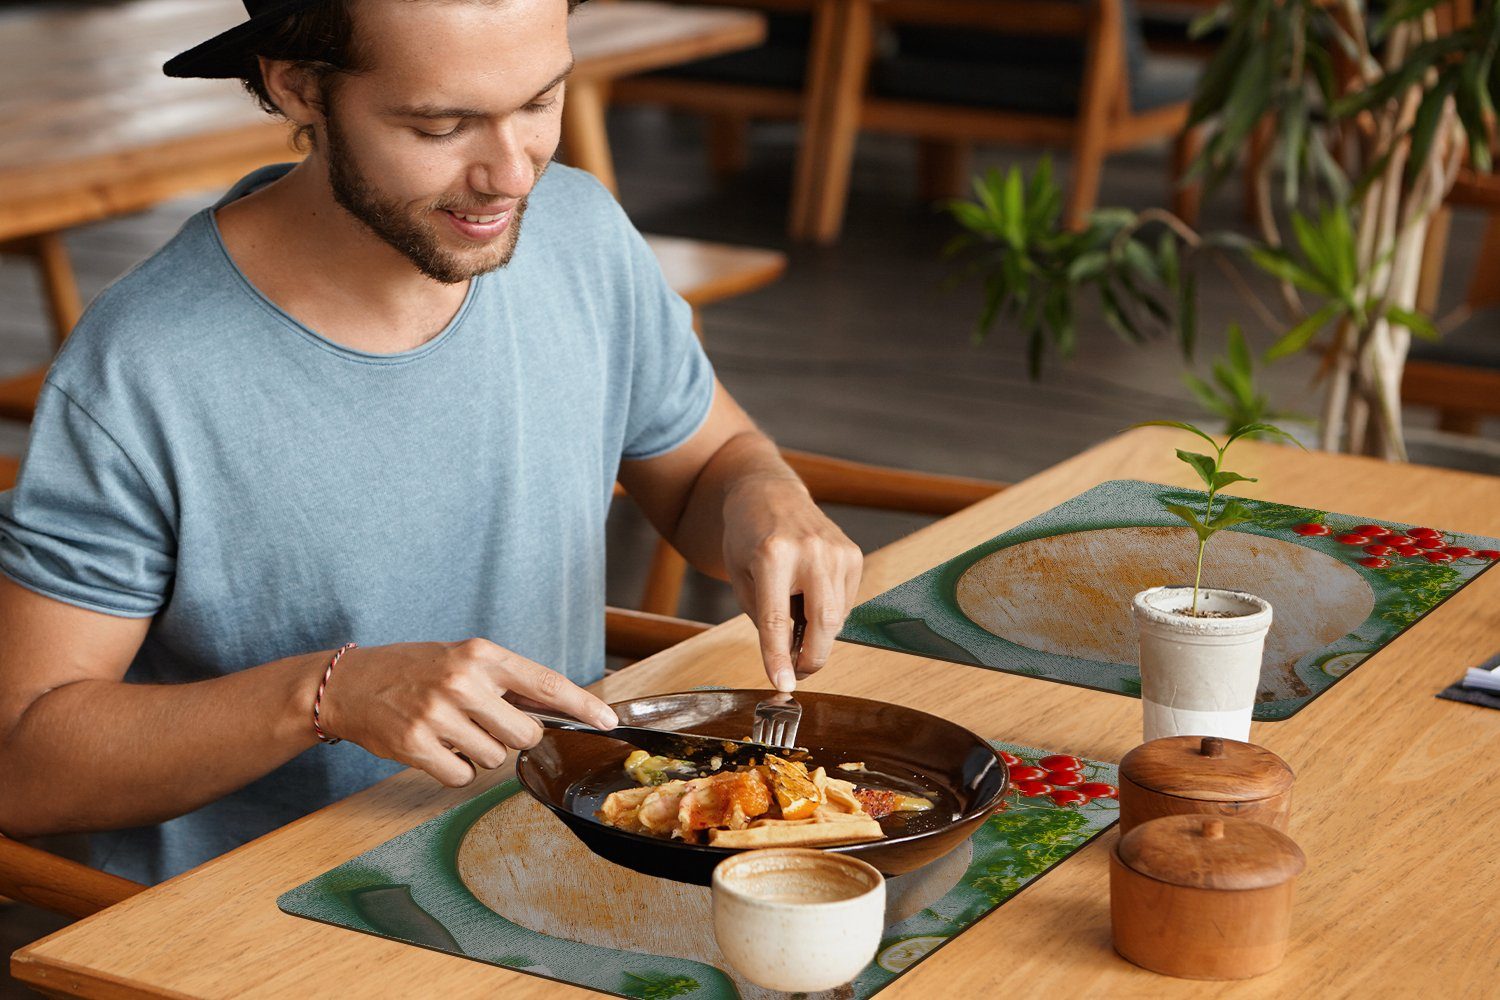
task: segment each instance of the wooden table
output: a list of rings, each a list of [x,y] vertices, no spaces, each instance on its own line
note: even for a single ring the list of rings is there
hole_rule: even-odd
[[[897,981],[885,994],[893,998],[975,997],[1433,996],[1492,996],[1500,944],[1500,853],[1494,849],[1493,818],[1500,814],[1500,712],[1438,700],[1432,696],[1500,644],[1500,571],[1479,579],[1288,722],[1257,723],[1252,737],[1287,758],[1298,773],[1291,830],[1311,862],[1299,884],[1290,957],[1278,971],[1245,983],[1202,983],[1161,978],[1125,963],[1110,950],[1106,859],[1116,835],[1101,837]],[[49,990],[91,997],[182,996],[413,996],[537,998],[587,995],[588,991],[282,914],[274,903],[279,894],[411,828],[475,793],[441,789],[422,773],[406,772],[18,952],[11,967],[18,978]],[[985,735],[1115,761],[1138,741],[1141,706],[1131,698],[840,643],[829,665],[808,687],[893,701],[938,713]],[[1500,534],[1500,479],[1247,443],[1235,466],[1262,478],[1243,493],[1293,504],[1492,535]],[[861,593],[872,596],[1107,479],[1140,478],[1188,485],[1190,472],[1172,455],[1182,436],[1153,428],[1116,438],[870,556]],[[602,696],[617,699],[710,683],[764,686],[753,630],[743,616],[599,683]]]
[[[58,232],[75,226],[142,209],[184,192],[229,185],[257,166],[295,158],[286,126],[262,112],[236,81],[169,79],[160,67],[172,55],[245,19],[238,0],[140,0],[119,6],[51,8],[0,13],[0,119],[6,126],[0,145],[0,243],[36,254],[41,260],[56,327],[64,335],[82,310]],[[604,122],[605,91],[612,79],[757,45],[764,39],[764,17],[753,12],[712,8],[686,9],[644,0],[586,4],[572,16],[570,31],[576,62],[564,115],[564,136],[573,161],[614,186]]]

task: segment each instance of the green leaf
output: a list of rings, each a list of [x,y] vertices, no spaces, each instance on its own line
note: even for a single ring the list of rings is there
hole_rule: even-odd
[[[1197,338],[1196,274],[1189,270],[1184,273],[1178,300],[1178,332],[1184,354],[1189,360],[1193,356]]]
[[[1206,542],[1217,529],[1210,525],[1205,524],[1191,508],[1183,504],[1173,503],[1163,503],[1166,509],[1187,524],[1201,541]]]
[[[1440,332],[1428,317],[1419,313],[1392,306],[1388,309],[1385,314],[1388,319],[1397,324],[1406,327],[1414,335],[1430,341],[1438,341],[1441,337]]]
[[[1250,259],[1261,269],[1274,277],[1285,280],[1302,289],[1329,297],[1336,297],[1336,291],[1325,283],[1320,276],[1304,268],[1294,260],[1285,251],[1267,247],[1258,247],[1250,251]]]
[[[1245,338],[1241,328],[1237,323],[1231,323],[1228,328],[1227,336],[1228,344],[1228,358],[1233,370],[1237,373],[1248,376],[1253,372],[1253,361]]]
[[[1212,489],[1216,492],[1236,482],[1258,482],[1258,478],[1244,476],[1237,473],[1226,471],[1220,471],[1213,476]]]
[[[1254,422],[1235,429],[1226,442],[1225,449],[1236,440],[1251,434],[1270,434],[1284,439],[1296,445],[1303,450],[1308,450],[1295,437],[1280,428],[1268,423],[1260,422]]]
[[[1189,452],[1182,449],[1177,449],[1176,454],[1179,459],[1193,467],[1206,486],[1212,488],[1216,477],[1216,470],[1217,462],[1215,458],[1201,454]]]
[[[1185,384],[1205,409],[1226,420],[1231,418],[1231,410],[1225,403],[1221,401],[1207,382],[1190,372],[1182,372],[1182,379]]]
[[[1217,450],[1218,446],[1213,437],[1195,426],[1185,422],[1166,420],[1153,420],[1131,424],[1129,429],[1153,426],[1169,427],[1187,431],[1196,435],[1205,440]]]
[[[1083,253],[1073,260],[1067,270],[1067,277],[1071,282],[1080,283],[1096,278],[1104,272],[1108,264],[1108,255],[1103,251],[1096,250]]]
[[[1411,145],[1405,169],[1405,181],[1408,186],[1412,185],[1427,162],[1446,101],[1456,90],[1460,81],[1458,75],[1449,73],[1439,80],[1437,86],[1427,92],[1420,105],[1409,133]]]
[[[1332,304],[1318,310],[1306,318],[1269,348],[1265,356],[1266,361],[1274,361],[1298,352],[1306,348],[1327,323],[1339,313],[1341,307],[1337,304]]]
[[[1238,501],[1228,501],[1221,510],[1208,521],[1207,527],[1215,531],[1254,520],[1255,515],[1247,506]]]
[[[1021,249],[1026,245],[1025,232],[1023,227],[1024,211],[1024,199],[1022,175],[1019,167],[1012,167],[1007,175],[1002,192],[1001,202],[1004,224],[1004,233],[1007,240],[1014,248]]]

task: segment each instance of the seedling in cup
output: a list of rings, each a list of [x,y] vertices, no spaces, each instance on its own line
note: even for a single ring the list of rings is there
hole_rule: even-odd
[[[1206,487],[1204,508],[1201,513],[1184,503],[1164,503],[1165,508],[1189,526],[1198,538],[1196,565],[1191,606],[1185,614],[1197,617],[1204,554],[1208,542],[1219,530],[1252,520],[1254,516],[1250,509],[1238,500],[1226,499],[1215,513],[1214,505],[1220,490],[1237,482],[1258,482],[1256,478],[1223,469],[1225,454],[1234,442],[1248,435],[1262,433],[1276,435],[1303,447],[1296,439],[1281,429],[1267,423],[1250,423],[1237,428],[1220,446],[1208,433],[1189,423],[1177,421],[1157,420],[1138,423],[1132,427],[1163,426],[1187,431],[1205,440],[1214,450],[1213,456],[1176,449],[1177,457],[1193,468]]]

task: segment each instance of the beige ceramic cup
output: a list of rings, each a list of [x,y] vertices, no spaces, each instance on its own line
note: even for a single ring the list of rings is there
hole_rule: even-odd
[[[712,882],[715,937],[725,958],[742,977],[764,988],[786,992],[813,992],[835,988],[854,979],[874,958],[884,929],[885,883],[879,872],[867,863],[844,855],[803,848],[749,850],[722,861],[715,869]]]

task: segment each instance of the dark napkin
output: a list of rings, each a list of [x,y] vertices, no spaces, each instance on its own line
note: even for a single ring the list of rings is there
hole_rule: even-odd
[[[1438,698],[1446,699],[1489,708],[1500,709],[1500,693],[1474,688],[1465,688],[1461,680],[1437,694]],[[1482,669],[1492,670],[1500,665],[1500,654],[1497,654],[1478,666]]]

